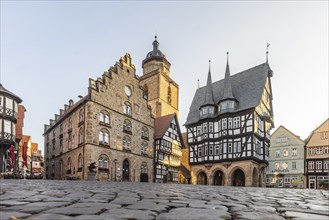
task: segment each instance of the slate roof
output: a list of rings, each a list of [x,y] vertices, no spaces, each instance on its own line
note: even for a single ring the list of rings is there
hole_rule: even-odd
[[[16,95],[8,90],[1,85],[3,84],[0,84],[0,94],[3,93],[8,95],[15,99],[18,103],[21,103],[22,101],[23,100]]]
[[[226,71],[225,70],[224,86],[222,100],[232,99],[236,99],[235,98],[233,95],[232,89],[231,78],[229,66],[229,65],[227,60]]]
[[[155,36],[155,39],[152,44],[153,46],[153,50],[148,53],[146,57],[146,58],[155,57],[160,57],[165,58],[165,56],[159,49],[159,42],[157,40],[157,36]]]
[[[268,75],[271,71],[270,67],[267,62],[254,67],[231,76],[232,94],[238,102],[237,107],[234,111],[235,112],[252,108],[257,106],[260,102],[262,94],[266,81]],[[206,90],[206,87],[202,87],[196,90],[185,124],[184,126],[199,122],[200,118],[199,108],[203,104]],[[223,99],[224,79],[217,81],[212,84],[213,90],[214,100],[216,104]],[[217,115],[213,116],[217,118]]]
[[[204,101],[202,105],[203,106],[209,105],[213,105],[213,106],[215,105],[213,95],[212,81],[211,76],[210,66],[209,65],[209,69],[208,73],[206,89],[205,94]]]

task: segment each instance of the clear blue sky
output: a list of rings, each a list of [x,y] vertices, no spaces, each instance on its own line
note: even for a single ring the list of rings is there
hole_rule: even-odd
[[[283,125],[297,135],[305,139],[309,133],[328,118],[328,1],[259,2],[189,1],[152,2],[144,1],[136,2],[86,1],[1,1],[1,82],[3,86],[21,97],[27,110],[24,125],[24,134],[32,136],[32,140],[39,143],[39,148],[43,149],[43,126],[71,99],[78,101],[78,95],[87,95],[88,78],[97,78],[127,52],[131,54],[138,75],[142,75],[141,62],[152,48],[152,42],[157,32],[160,48],[172,65],[171,76],[180,86],[179,119],[181,126],[185,122],[192,99],[197,88],[197,79],[200,79],[200,86],[205,86],[208,68],[208,59],[212,60],[212,77],[214,82],[224,77],[226,58],[226,51],[230,51],[230,61],[231,75],[265,62],[266,43],[270,42],[269,63],[275,74],[272,79],[274,115],[276,128]]]

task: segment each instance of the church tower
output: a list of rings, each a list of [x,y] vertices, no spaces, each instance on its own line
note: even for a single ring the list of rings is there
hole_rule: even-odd
[[[164,54],[159,50],[159,43],[157,40],[157,36],[155,36],[155,40],[153,42],[153,50],[148,53],[146,57],[142,62],[143,74],[140,78],[140,83],[143,88],[144,92],[144,97],[148,99],[148,104],[151,106],[154,117],[157,118],[162,116],[171,114],[176,113],[177,117],[179,112],[178,105],[179,87],[177,83],[173,81],[170,77],[170,68],[171,64],[166,58]]]

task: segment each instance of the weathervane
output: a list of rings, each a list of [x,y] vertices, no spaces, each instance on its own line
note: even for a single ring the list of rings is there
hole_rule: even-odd
[[[268,63],[268,49],[270,45],[270,43],[267,43],[266,57],[266,63]]]

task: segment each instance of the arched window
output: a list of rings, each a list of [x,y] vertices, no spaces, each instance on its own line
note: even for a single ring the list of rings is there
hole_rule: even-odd
[[[146,161],[145,163],[144,161],[141,166],[141,173],[147,173],[148,172],[147,169],[148,171],[147,165]]]
[[[105,119],[105,115],[101,112],[100,111],[99,120],[100,122],[104,122]]]
[[[131,148],[131,141],[130,137],[126,135],[125,137],[124,135],[123,142],[123,148],[126,150],[130,150]]]
[[[168,88],[168,93],[167,100],[170,105],[172,100],[171,93],[171,89],[169,85]]]
[[[130,121],[126,119],[125,121],[124,119],[123,127],[123,131],[127,132],[125,133],[130,133],[131,135],[132,131],[132,126]]]
[[[84,136],[83,138],[84,134],[83,128],[82,126],[79,130],[79,142],[77,143],[82,144],[83,142]]]
[[[71,157],[69,157],[67,163],[68,164],[67,167],[68,171],[71,171]]]
[[[143,88],[143,97],[146,99],[148,99],[148,86],[145,84]]]
[[[107,169],[108,169],[108,157],[105,155],[100,155],[99,159],[98,160],[98,168]]]
[[[64,125],[60,124],[60,137],[63,133],[63,126]]]
[[[82,158],[82,154],[80,153],[78,157],[78,172],[81,167],[82,169],[82,162],[83,162]]]
[[[79,112],[79,122],[83,122],[84,120],[84,110],[82,107]]]
[[[108,112],[104,111],[100,112],[100,114],[99,119],[100,123],[105,123],[103,124],[109,125],[110,123],[110,116]]]
[[[72,131],[72,117],[70,117],[68,121],[68,132]]]
[[[125,114],[131,116],[132,114],[132,110],[131,106],[129,102],[125,102],[124,105],[124,109],[123,110]]]
[[[143,141],[141,147],[141,153],[143,154],[147,154],[148,146],[147,142],[145,141]]]
[[[149,136],[148,132],[148,128],[144,126],[142,129],[142,138],[148,139]]]
[[[70,132],[68,135],[68,149],[70,150],[72,147],[72,135]]]
[[[100,129],[99,136],[99,144],[104,144],[108,145],[109,143],[109,133],[106,129],[102,129],[101,131]]]

